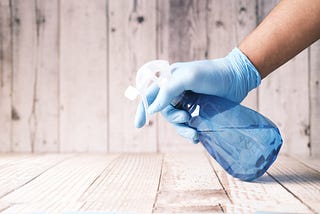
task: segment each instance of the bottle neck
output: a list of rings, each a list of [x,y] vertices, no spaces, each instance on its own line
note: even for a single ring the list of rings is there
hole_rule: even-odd
[[[171,103],[171,105],[172,105],[177,109],[185,110],[191,114],[194,110],[197,104],[197,102],[199,94],[195,93],[190,90],[186,91],[185,91],[180,95],[174,99]]]

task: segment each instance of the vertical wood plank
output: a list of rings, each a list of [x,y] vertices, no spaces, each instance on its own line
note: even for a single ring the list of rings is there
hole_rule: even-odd
[[[33,134],[34,146],[34,152],[58,152],[58,65],[58,0],[35,0],[36,26],[36,48],[37,52],[36,59],[36,76],[34,90],[35,96],[32,110],[35,116],[35,130]]]
[[[282,135],[284,141],[282,151],[283,153],[294,154],[307,155],[310,153],[309,142],[309,121],[308,78],[308,51],[305,50],[285,65],[275,71],[265,79],[263,81],[260,88],[259,99],[259,106],[262,113],[276,123]]]
[[[308,75],[308,51],[306,50],[275,71],[263,80],[259,92],[259,108],[262,113],[276,123],[281,132],[284,142],[282,150],[282,153],[307,155],[310,153],[309,142],[309,99],[308,82],[309,84]],[[270,9],[277,3],[273,1],[262,1],[260,12],[262,15],[266,15]]]
[[[57,2],[32,1],[28,2],[22,1],[12,1],[12,8],[13,56],[13,98],[11,114],[13,122],[13,131],[12,135],[14,151],[57,151],[57,83],[56,79],[57,75]],[[11,83],[10,79],[6,79],[7,84]]]
[[[238,11],[236,8],[237,1],[227,0],[228,1],[208,0],[208,38],[209,42],[208,47],[208,58],[218,58],[226,56],[238,43],[237,35],[236,31],[238,31],[236,27],[238,23],[237,17],[238,15]],[[226,12],[223,8],[229,8]]]
[[[106,0],[100,0],[89,1],[83,0],[71,0],[69,1],[60,1],[60,86],[60,147],[62,152],[79,151],[92,151],[103,152],[107,151],[107,85],[106,78],[107,68],[106,61],[107,57],[106,12]]]
[[[255,28],[257,19],[256,14],[256,1],[251,1],[241,0],[237,1],[227,0],[228,1],[208,0],[208,58],[218,58],[226,56],[229,52],[241,42],[241,40]],[[243,100],[242,104],[251,108],[257,110],[258,89],[255,89],[249,93],[249,95]],[[224,8],[228,8],[228,10],[224,10]]]
[[[156,119],[151,117],[150,124],[141,129],[134,128],[134,115],[138,101],[134,102],[127,100],[124,96],[125,89],[131,84],[135,84],[135,78],[137,70],[147,61],[155,59],[156,55],[156,0],[134,0],[126,1],[127,0],[109,1],[109,27],[108,31],[109,37],[109,80],[108,84],[109,88],[109,115],[110,119],[109,140],[109,147],[111,152],[122,151],[132,151],[136,152],[143,151],[156,151],[157,134],[156,129],[157,124]]]
[[[318,41],[310,47],[310,78],[309,82],[310,86],[310,122],[310,133],[311,151],[311,155],[313,156],[320,157],[320,136],[319,132],[320,128],[320,59],[320,41]]]
[[[35,131],[36,124],[37,122],[35,112],[35,105],[36,95],[35,91],[36,85],[36,40],[36,29],[35,0],[12,0],[12,15],[13,49],[13,69],[12,114],[12,142],[13,151],[19,152],[22,151],[27,152],[34,151]]]
[[[2,0],[0,3],[0,128],[0,152],[6,152],[11,151],[11,100],[12,66],[12,50],[11,17],[11,9],[9,0]]]
[[[201,1],[189,0],[185,1],[169,0],[164,1],[160,0],[158,2],[157,23],[158,29],[157,33],[158,37],[157,47],[158,51],[158,58],[169,60],[170,63],[181,61],[201,60],[207,57],[207,42],[206,19],[206,1],[202,0]],[[158,136],[159,140],[158,147],[159,151],[187,151],[202,150],[200,146],[197,147],[177,134],[173,127],[159,115],[159,132]]]

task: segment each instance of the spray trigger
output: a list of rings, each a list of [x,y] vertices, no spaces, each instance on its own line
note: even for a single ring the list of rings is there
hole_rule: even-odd
[[[145,64],[137,71],[136,80],[136,86],[130,86],[126,89],[125,93],[125,97],[126,97],[131,100],[134,100],[140,95],[145,111],[146,120],[146,124],[148,124],[148,112],[147,114],[148,103],[146,98],[146,94],[148,89],[152,83],[156,83],[160,87],[163,85],[170,79],[171,75],[168,61],[162,60],[155,60],[149,62]]]

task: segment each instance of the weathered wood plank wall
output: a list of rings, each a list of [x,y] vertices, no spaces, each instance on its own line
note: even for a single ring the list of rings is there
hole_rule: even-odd
[[[109,151],[155,151],[157,144],[156,131],[157,124],[156,119],[152,119],[149,126],[144,129],[138,130],[133,127],[133,117],[135,112],[137,103],[132,103],[123,96],[124,91],[128,85],[134,82],[137,69],[145,62],[156,58],[156,1],[143,0],[137,1],[109,1],[108,13],[109,17],[109,27],[108,31],[109,37],[109,48],[108,52],[109,60],[109,104],[110,108],[109,115]]]
[[[60,32],[59,41],[59,65],[59,93],[60,121],[59,125],[60,141],[60,147],[61,151],[106,151],[107,147],[107,104],[107,94],[108,90],[107,83],[107,65],[106,61],[107,57],[107,33],[106,0],[95,0],[91,1],[83,0],[79,1],[77,0],[67,1],[60,1],[60,11],[59,26]]]
[[[9,0],[5,1],[1,0],[0,3],[0,128],[0,151],[8,151],[12,150],[11,135],[11,113],[12,109],[11,102],[11,96],[12,74],[12,32],[10,27],[11,19],[11,12],[9,4]]]
[[[202,145],[193,145],[177,135],[170,125],[159,115],[151,117],[150,123],[144,129],[136,130],[132,123],[137,102],[130,102],[124,98],[123,92],[128,85],[134,82],[135,72],[143,63],[156,58],[167,59],[171,62],[223,57],[235,46],[256,26],[277,2],[264,0],[251,1],[239,0],[235,1],[199,0],[116,0],[71,1],[55,0],[0,0],[0,151],[35,152],[106,152],[173,151],[200,150]],[[263,113],[278,125],[284,137],[283,153],[307,155],[320,155],[320,139],[317,133],[320,126],[320,90],[319,86],[320,76],[320,43],[319,41],[264,80],[259,88],[250,93],[244,104]]]

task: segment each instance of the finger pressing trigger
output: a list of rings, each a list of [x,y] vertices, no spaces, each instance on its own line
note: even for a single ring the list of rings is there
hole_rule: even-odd
[[[168,122],[173,123],[187,123],[191,117],[188,112],[181,110],[179,110],[175,108],[171,105],[168,105],[168,106],[164,108],[165,109],[161,111],[162,115],[165,117]]]

